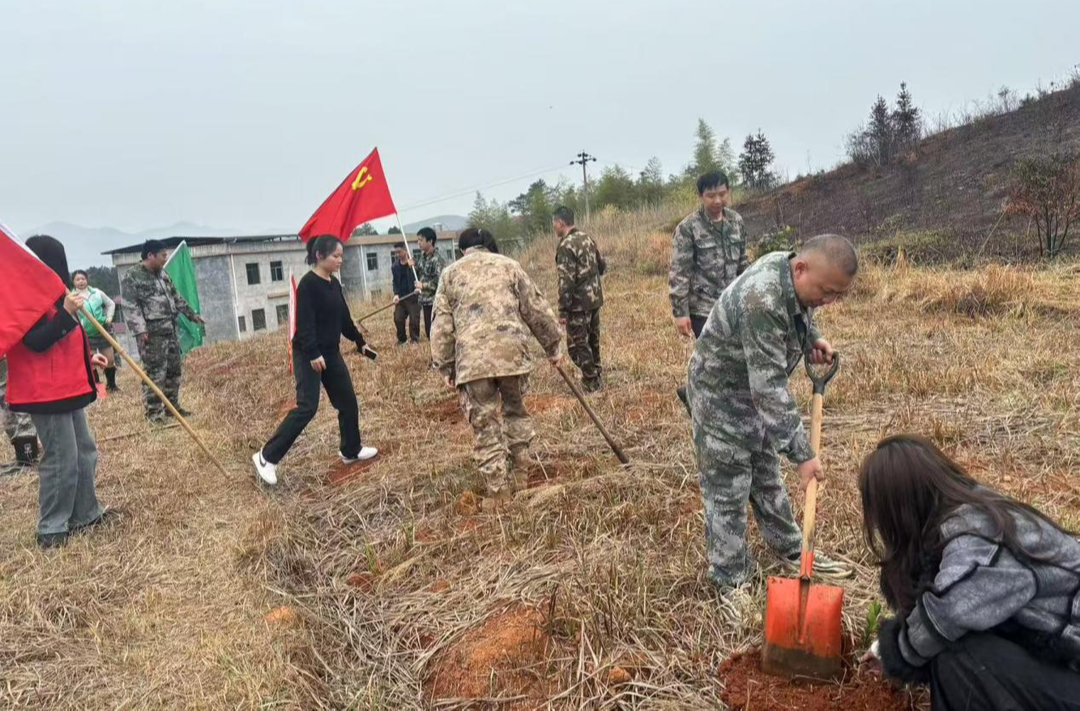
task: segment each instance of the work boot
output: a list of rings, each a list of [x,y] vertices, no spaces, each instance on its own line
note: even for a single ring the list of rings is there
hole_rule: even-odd
[[[677,394],[679,398],[685,407],[688,415],[692,416],[688,399],[686,386],[679,386],[677,389]]]
[[[152,428],[157,427],[164,426],[167,422],[167,418],[165,414],[156,414],[152,415],[147,415],[147,420],[149,424]]]
[[[107,383],[106,391],[110,393],[116,393],[121,392],[116,383],[116,367],[108,367],[104,369],[105,376]]]
[[[31,467],[39,461],[41,456],[40,446],[36,436],[15,437],[12,442],[15,452],[15,460],[18,465],[22,467]]]
[[[815,552],[813,562],[813,576],[828,579],[843,579],[851,577],[853,573],[851,567],[844,563],[833,559],[819,552]],[[798,573],[801,566],[801,553],[797,553],[790,557],[781,558],[781,564],[791,572]]]
[[[36,538],[38,546],[45,550],[59,547],[65,545],[68,539],[69,534],[65,532],[50,534],[37,534]]]

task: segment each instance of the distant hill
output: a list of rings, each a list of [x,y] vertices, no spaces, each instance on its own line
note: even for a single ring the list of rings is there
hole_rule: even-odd
[[[55,237],[65,244],[69,266],[73,269],[95,266],[111,266],[111,259],[102,252],[154,239],[176,236],[234,236],[246,234],[274,233],[276,230],[242,230],[218,228],[186,222],[180,222],[170,226],[150,229],[130,233],[110,227],[100,227],[90,228],[66,222],[52,222],[21,234],[23,238],[36,234],[47,234]]]
[[[465,229],[468,225],[468,219],[459,215],[438,215],[427,219],[402,225],[407,233],[414,233],[419,229],[426,226],[432,226],[438,223],[442,223],[444,229],[450,231],[456,231]]]
[[[902,231],[934,232],[935,241],[962,252],[981,245],[997,223],[996,237],[1025,230],[1027,225],[1014,217],[1000,220],[1012,164],[1020,157],[1064,149],[1080,149],[1080,85],[1039,98],[1014,111],[980,119],[923,139],[911,153],[884,167],[865,167],[850,163],[827,173],[806,177],[740,203],[737,208],[752,238],[768,234],[785,225],[794,228],[800,238],[833,231],[860,241],[889,238]],[[1025,241],[1018,246],[1010,240],[996,239],[987,251],[1004,254],[1028,247]]]

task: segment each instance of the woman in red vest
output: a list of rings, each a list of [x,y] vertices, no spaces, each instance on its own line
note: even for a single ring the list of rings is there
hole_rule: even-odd
[[[104,522],[112,514],[99,505],[95,490],[97,450],[83,409],[97,398],[92,368],[109,365],[101,354],[91,356],[86,336],[76,316],[83,302],[83,296],[68,293],[32,327],[8,354],[9,376],[8,402],[11,410],[30,414],[44,448],[44,455],[39,466],[39,517],[37,541],[42,548],[51,548],[64,544],[70,533]],[[34,236],[25,244],[68,285],[69,279],[66,255],[62,244],[51,236]]]

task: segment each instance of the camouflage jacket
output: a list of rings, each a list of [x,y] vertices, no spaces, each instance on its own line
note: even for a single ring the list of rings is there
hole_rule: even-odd
[[[603,305],[603,292],[601,278],[606,269],[606,264],[596,245],[590,236],[574,227],[567,235],[560,239],[556,253],[556,262],[558,273],[559,315],[564,318],[571,312],[593,311]]]
[[[788,378],[813,342],[822,337],[812,322],[812,310],[805,309],[797,300],[791,273],[789,253],[775,252],[760,258],[723,293],[713,310],[696,345],[689,365],[688,393],[695,426],[705,426],[720,438],[749,451],[760,451],[763,445],[780,452],[797,464],[814,457],[796,402],[787,387]]]
[[[421,253],[415,264],[419,281],[424,284],[419,300],[421,304],[433,304],[441,273],[445,268],[445,260],[435,249],[429,254]]]
[[[140,263],[131,268],[124,277],[122,285],[122,293],[124,300],[124,314],[126,323],[134,336],[146,332],[148,328],[165,324],[174,325],[179,314],[183,314],[192,320],[197,316],[187,302],[176,290],[168,274],[163,270],[156,275]]]
[[[519,264],[511,258],[478,247],[469,249],[465,255],[444,270],[435,300],[431,338],[432,360],[436,367],[458,385],[481,379],[526,374],[532,370],[531,345],[538,340],[548,356],[558,353],[562,336],[559,324],[546,300]]]
[[[749,267],[743,233],[743,219],[733,210],[725,208],[722,222],[714,224],[702,208],[684,219],[675,229],[672,240],[673,246],[669,274],[670,297],[673,315],[677,318],[692,316],[707,316],[725,288]]]

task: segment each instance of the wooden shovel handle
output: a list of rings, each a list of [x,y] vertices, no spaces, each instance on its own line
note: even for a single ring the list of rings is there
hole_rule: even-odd
[[[802,554],[800,576],[804,575],[808,577],[812,574],[814,540],[816,516],[816,506],[818,483],[816,478],[810,481],[806,488],[803,515],[802,538]],[[816,457],[820,452],[823,409],[823,394],[815,393],[812,398],[811,417],[811,447]]]

